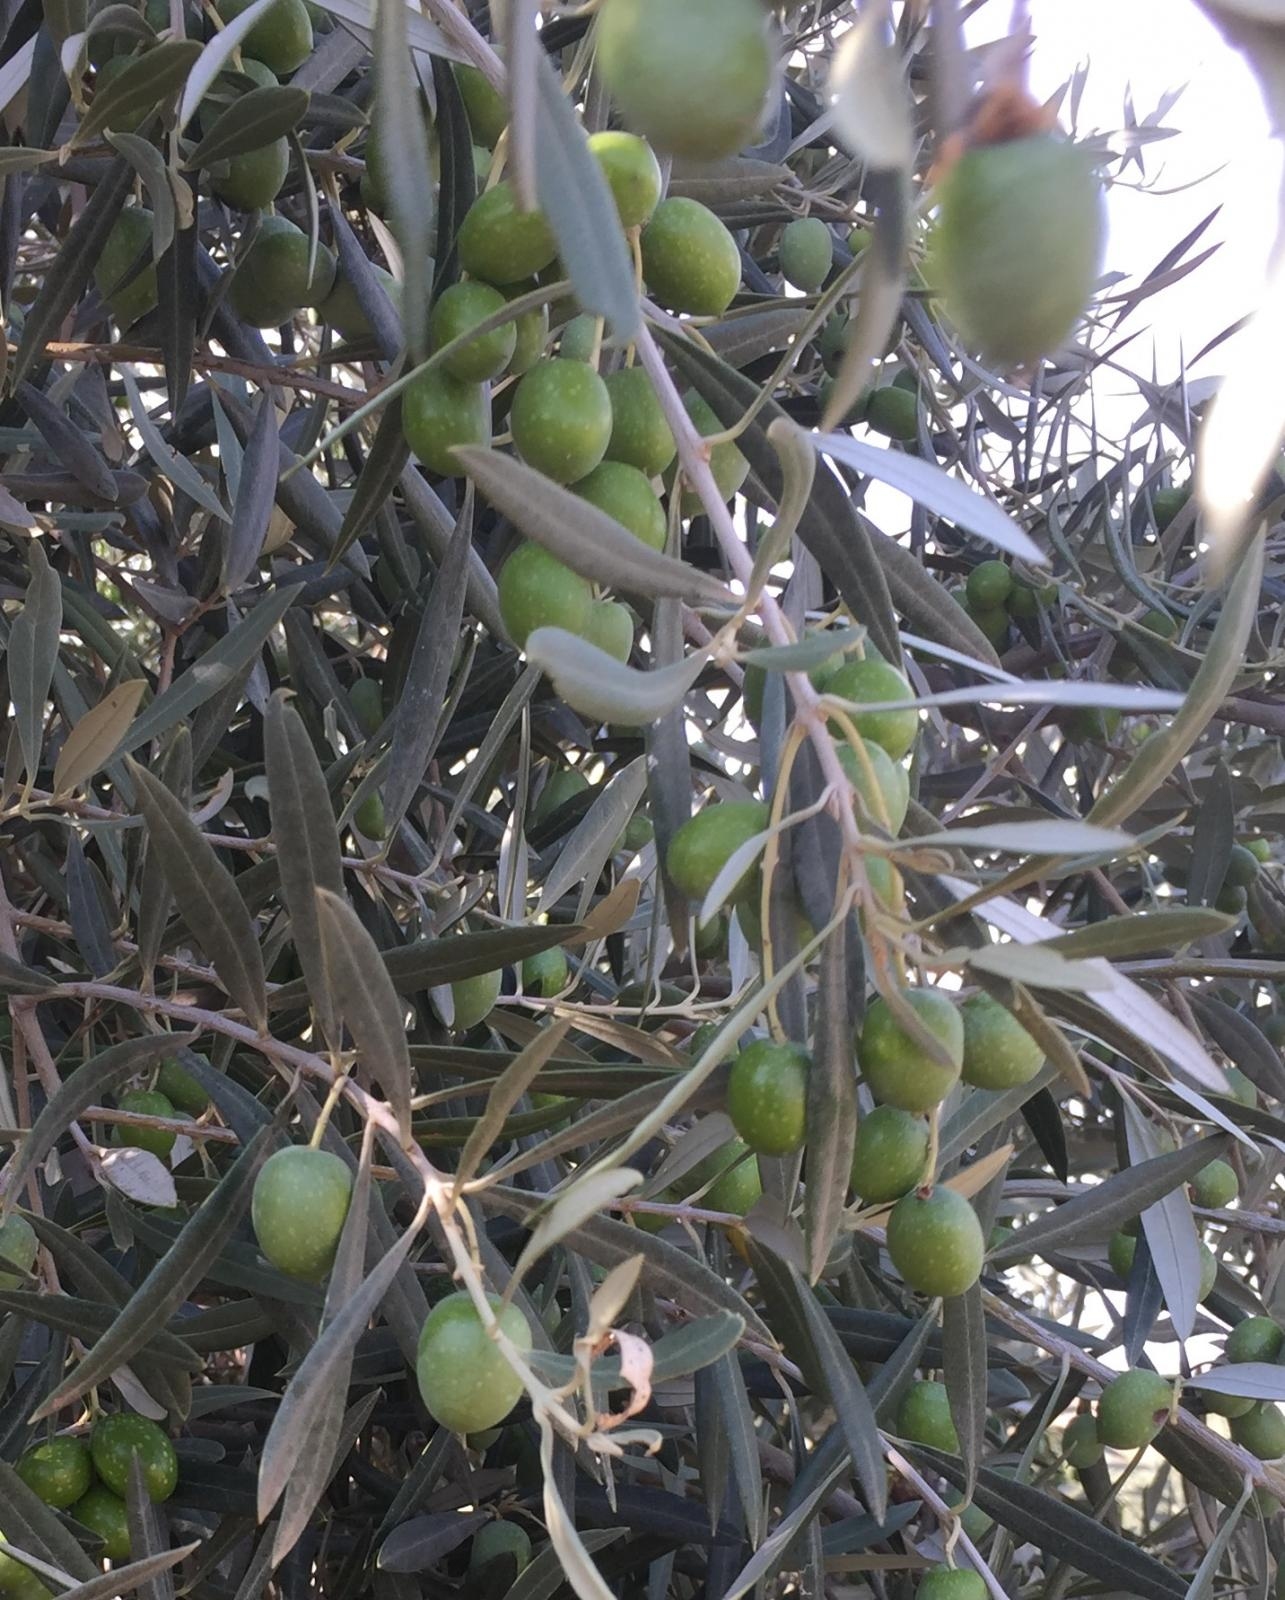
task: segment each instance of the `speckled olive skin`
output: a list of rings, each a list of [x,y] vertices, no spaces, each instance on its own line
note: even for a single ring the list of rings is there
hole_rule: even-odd
[[[417,1377],[426,1408],[440,1424],[458,1433],[472,1433],[492,1426],[506,1416],[522,1393],[522,1383],[485,1329],[468,1293],[460,1290],[435,1305],[423,1327],[418,1346]],[[519,1308],[509,1305],[499,1315],[501,1329],[519,1350],[530,1350],[532,1342],[530,1330]],[[493,1297],[491,1304],[499,1312],[499,1301]]]
[[[962,1061],[964,1032],[959,1010],[950,996],[936,989],[905,989],[901,995],[930,1034],[941,1044],[951,1065],[944,1065],[929,1056],[902,1027],[883,998],[875,1000],[868,1009],[858,1042],[858,1055],[863,1076],[878,1101],[917,1113],[925,1113],[941,1102],[958,1079]]]
[[[470,276],[498,286],[516,283],[532,277],[552,262],[557,251],[554,237],[541,212],[520,212],[512,186],[501,181],[479,196],[465,217],[456,236],[460,268]]]
[[[894,761],[899,761],[909,753],[918,732],[919,714],[912,706],[884,711],[877,709],[878,703],[913,699],[914,693],[907,679],[896,667],[874,656],[846,662],[832,675],[826,686],[826,694],[867,707],[851,716],[861,736],[880,745]]]
[[[514,444],[525,462],[556,482],[570,485],[584,478],[603,460],[612,432],[611,399],[603,381],[593,369],[581,362],[553,358],[538,363],[521,378],[513,398],[510,421]]]
[[[986,1600],[989,1591],[980,1575],[971,1569],[961,1568],[938,1567],[925,1575],[916,1590],[916,1600]]]
[[[666,863],[669,874],[675,885],[693,902],[702,901],[724,865],[737,848],[768,826],[768,807],[761,802],[713,801],[681,826],[670,842]]]
[[[920,1380],[911,1384],[902,1399],[897,1412],[897,1432],[903,1438],[957,1455],[960,1449],[959,1439],[951,1413],[948,1394],[944,1383],[931,1380]]]
[[[663,472],[675,458],[676,444],[650,379],[642,368],[636,366],[613,371],[605,379],[612,407],[613,425],[605,459],[627,463],[651,478]]]
[[[851,1172],[852,1189],[861,1199],[869,1203],[883,1203],[898,1199],[922,1180],[928,1151],[929,1137],[927,1121],[894,1106],[877,1106],[862,1118],[855,1140]]]
[[[457,476],[462,469],[452,452],[456,445],[488,445],[491,438],[491,417],[487,391],[481,384],[460,380],[439,369],[430,369],[417,377],[404,393],[402,419],[405,438],[418,460],[443,477]]]
[[[970,997],[961,1008],[964,1030],[963,1080],[977,1087],[999,1090],[1024,1084],[1036,1075],[1043,1064],[1044,1054],[1038,1043],[1001,1003],[984,992]]]
[[[256,1236],[265,1256],[283,1272],[306,1281],[317,1281],[329,1272],[351,1200],[353,1178],[350,1168],[334,1153],[293,1145],[270,1156],[256,1179],[252,1201],[252,1220]]]
[[[1172,1399],[1172,1386],[1156,1373],[1140,1368],[1123,1373],[1106,1385],[1098,1405],[1097,1418],[1099,1438],[1104,1445],[1120,1449],[1136,1449],[1149,1442],[1160,1430],[1168,1414]]]
[[[801,1148],[805,1137],[808,1075],[812,1060],[805,1049],[797,1045],[761,1039],[745,1047],[733,1062],[729,1073],[726,1107],[736,1131],[755,1153],[781,1157]]]
[[[653,297],[671,310],[706,316],[720,316],[730,304],[741,282],[741,256],[732,235],[715,213],[694,199],[677,195],[661,202],[640,238],[644,279]]]
[[[90,1437],[90,1452],[98,1477],[107,1488],[123,1498],[127,1497],[132,1459],[137,1454],[141,1459],[145,1484],[150,1500],[160,1504],[172,1495],[177,1484],[178,1472],[177,1456],[167,1435],[154,1421],[135,1414],[119,1413],[101,1418],[96,1424]]]
[[[889,1218],[886,1237],[889,1256],[909,1287],[924,1295],[951,1297],[963,1294],[979,1278],[984,1255],[984,1241],[979,1222],[971,1204],[955,1191],[939,1185],[929,1191],[915,1190],[897,1202]]]

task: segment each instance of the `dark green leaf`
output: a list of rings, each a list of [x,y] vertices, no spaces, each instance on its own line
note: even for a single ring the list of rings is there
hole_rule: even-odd
[[[127,125],[131,120],[150,113],[178,92],[203,48],[198,40],[170,39],[158,43],[127,65],[100,91],[96,91],[92,105],[74,136],[73,144],[85,144],[114,123]]]
[[[1182,1184],[1227,1148],[1227,1137],[1220,1135],[1203,1139],[1181,1149],[1127,1168],[1058,1206],[1010,1235],[988,1258],[991,1266],[1000,1267],[1031,1255],[1055,1250],[1070,1242],[1106,1237]]]
[[[822,949],[817,980],[816,1018],[808,1083],[807,1112],[808,1178],[805,1193],[805,1217],[809,1278],[818,1281],[838,1233],[848,1193],[857,1120],[856,1087],[852,1056],[852,1018],[850,1013],[845,922],[840,922]]]
[[[62,611],[62,593],[60,579],[48,562],[42,543],[32,540],[29,553],[30,576],[24,605],[10,629],[7,653],[9,685],[16,715],[15,722],[29,783],[34,783],[41,758],[42,736],[51,682],[58,656]]]
[[[984,1447],[987,1410],[987,1342],[980,1283],[976,1283],[962,1296],[949,1298],[944,1301],[942,1338],[944,1355],[944,1374],[952,1417],[960,1442],[962,1459],[966,1470],[965,1496],[971,1498]]]
[[[265,763],[282,893],[291,921],[291,933],[308,992],[324,1034],[337,1042],[335,1014],[325,964],[316,894],[320,887],[340,897],[343,893],[343,875],[336,825],[327,783],[304,723],[280,691],[270,700],[265,719]]]
[[[182,917],[209,957],[229,995],[256,1028],[267,1028],[266,988],[262,957],[256,932],[234,880],[193,822],[183,804],[150,772],[131,761],[130,770],[138,789],[139,804],[147,825],[149,850],[157,855]]]
[[[208,167],[245,153],[260,150],[297,127],[307,111],[310,97],[307,90],[290,85],[254,87],[238,96],[220,112],[187,159],[190,168]]]
[[[585,311],[605,317],[615,339],[622,345],[637,333],[640,313],[634,271],[612,195],[600,166],[588,148],[587,138],[544,50],[533,51],[536,96],[535,167],[538,199],[557,241],[559,257],[575,288],[577,302]]]
[[[170,1251],[153,1267],[126,1308],[119,1314],[109,1331],[96,1341],[57,1392],[40,1408],[39,1416],[51,1415],[90,1390],[147,1345],[199,1282],[248,1208],[254,1181],[276,1138],[275,1131],[265,1128],[235,1161],[203,1204],[192,1214]]]

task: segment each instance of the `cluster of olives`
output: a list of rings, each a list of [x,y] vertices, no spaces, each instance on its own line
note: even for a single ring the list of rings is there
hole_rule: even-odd
[[[29,1448],[17,1462],[17,1474],[44,1503],[67,1514],[101,1540],[104,1555],[114,1563],[128,1562],[132,1554],[126,1504],[133,1458],[140,1460],[144,1486],[151,1501],[158,1504],[172,1497],[178,1482],[178,1458],[169,1438],[156,1422],[132,1413],[116,1413],[98,1418],[87,1439],[77,1435],[61,1434]],[[38,1600],[49,1592],[29,1570],[0,1555],[0,1592],[15,1595],[20,1600]],[[10,1581],[19,1571],[26,1576],[11,1588]]]
[[[352,1169],[337,1155],[317,1148],[293,1145],[278,1150],[265,1162],[253,1189],[251,1213],[256,1239],[265,1257],[284,1274],[304,1282],[321,1282],[332,1267],[352,1197]],[[487,1334],[468,1294],[460,1291],[437,1303],[423,1326],[418,1347],[417,1376],[425,1404],[437,1422],[462,1434],[489,1428],[509,1412],[521,1393],[521,1382]],[[523,1351],[531,1348],[531,1332],[520,1310],[492,1301],[504,1333]]]
[[[1057,595],[1056,585],[1050,584],[1034,587],[1022,581],[1002,559],[989,559],[977,563],[969,572],[962,590],[955,594],[979,629],[997,651],[1002,651],[1008,643],[1012,624],[1028,623],[1038,616],[1040,609],[1052,605]]]
[[[116,1096],[116,1107],[124,1112],[165,1121],[180,1121],[200,1116],[209,1108],[209,1097],[196,1078],[176,1060],[167,1059],[156,1072],[153,1086],[129,1089]],[[143,1149],[165,1161],[170,1156],[178,1137],[174,1130],[121,1123],[112,1128],[112,1143],[118,1147]]]

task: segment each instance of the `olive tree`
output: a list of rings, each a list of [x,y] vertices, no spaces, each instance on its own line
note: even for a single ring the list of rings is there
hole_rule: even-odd
[[[1028,95],[1020,30],[976,48],[972,6],[608,0],[586,10],[293,0],[66,4],[14,9],[0,66],[0,283],[9,334],[0,438],[0,625],[7,724],[0,802],[0,1595],[504,1597],[871,1593],[881,1600],[1266,1593],[1282,1551],[1285,1308],[1277,1248],[1285,1089],[1279,581],[1264,560],[1280,493],[1275,416],[1237,457],[1230,436],[1258,374],[1234,372],[1205,426],[1208,386],[1157,382],[1116,331],[1200,263],[1200,230],[1146,264],[1110,258],[1105,195],[1166,131],[1158,113],[1114,137]],[[1209,3],[1275,96],[1283,47],[1267,7]]]

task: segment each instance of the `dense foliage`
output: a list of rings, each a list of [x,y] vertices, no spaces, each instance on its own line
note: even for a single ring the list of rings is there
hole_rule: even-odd
[[[1076,140],[1022,89],[1023,38],[966,51],[959,7],[611,0],[580,12],[507,5],[47,0],[13,7],[0,59],[0,283],[9,331],[0,442],[0,621],[6,749],[0,789],[0,1596],[382,1597],[873,1593],[881,1600],[1266,1593],[1285,1550],[1285,1308],[1279,1268],[1285,957],[1278,580],[1264,560],[1280,478],[1271,476],[1207,560],[1188,387],[1131,375],[1118,330],[1199,261],[1200,229],[1140,274],[1104,255],[1104,191],[1165,132],[1158,117]]]

